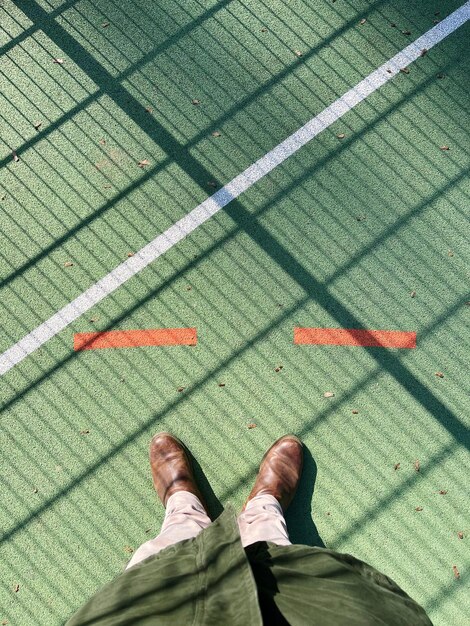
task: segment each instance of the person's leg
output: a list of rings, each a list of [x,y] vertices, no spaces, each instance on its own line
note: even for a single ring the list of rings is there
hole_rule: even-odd
[[[165,518],[160,534],[152,540],[146,542],[139,547],[128,564],[126,569],[149,557],[170,545],[194,537],[211,523],[204,504],[202,496],[195,481],[189,458],[182,443],[177,439],[168,433],[160,433],[153,438],[150,445],[150,461],[154,486],[166,510]]]
[[[211,522],[200,500],[192,493],[185,491],[179,491],[170,496],[167,501],[165,517],[160,533],[157,537],[146,542],[139,547],[126,567],[126,569],[155,554],[167,547],[178,542],[195,537],[202,530],[208,526]]]
[[[294,497],[301,475],[303,463],[303,446],[299,439],[292,435],[287,435],[275,442],[264,456],[254,486],[238,519],[242,545],[246,547],[260,541],[272,542],[278,545],[291,545],[288,535],[284,513]]]

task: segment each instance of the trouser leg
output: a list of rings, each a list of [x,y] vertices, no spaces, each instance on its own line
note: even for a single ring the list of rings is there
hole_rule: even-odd
[[[245,509],[238,518],[238,522],[243,548],[259,541],[264,541],[271,542],[278,545],[291,545],[288,535],[286,524],[281,506],[275,497],[268,494],[257,496],[248,501]]]
[[[126,567],[126,569],[155,554],[168,546],[184,540],[189,539],[194,537],[211,523],[211,521],[199,499],[192,493],[185,491],[178,491],[169,498],[167,502],[165,517],[160,534],[156,537],[146,542],[139,547]]]

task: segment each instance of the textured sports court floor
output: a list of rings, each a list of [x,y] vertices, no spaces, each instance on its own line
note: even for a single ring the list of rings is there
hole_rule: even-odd
[[[158,532],[164,513],[153,492],[147,458],[148,441],[156,431],[171,430],[189,446],[214,515],[229,501],[240,508],[249,490],[263,452],[286,431],[300,435],[308,449],[303,482],[288,517],[292,539],[351,553],[387,573],[426,608],[436,626],[469,624],[469,318],[468,173],[469,151],[469,3],[458,1],[170,0],[0,0],[1,231],[0,236],[1,508],[0,623],[17,626],[60,625],[98,588],[121,571],[135,547]],[[77,332],[193,328],[197,344],[76,350]],[[416,334],[416,348],[302,344],[294,342],[294,328],[340,329],[385,330]]]

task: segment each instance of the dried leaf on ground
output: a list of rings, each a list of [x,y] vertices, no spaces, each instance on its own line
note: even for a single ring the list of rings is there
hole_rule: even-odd
[[[15,584],[14,587],[14,592],[16,593],[18,592],[20,588],[19,584]]]
[[[225,387],[226,384],[224,383],[218,383],[218,386],[221,387]]]
[[[394,465],[394,470],[399,470],[401,465],[401,463],[399,462]]]
[[[133,256],[134,256],[134,252],[128,252],[127,255],[128,259],[129,258]]]
[[[143,168],[149,165],[150,165],[150,161],[148,159],[144,159],[138,162],[138,167]]]
[[[64,267],[71,267],[75,264],[73,262],[69,261],[68,261],[64,263]]]
[[[185,387],[181,386],[177,388],[178,393],[179,392],[183,392],[185,389]]]
[[[419,506],[414,509],[419,512],[423,511],[423,507]]]
[[[461,531],[460,530],[457,534],[457,536],[459,539],[463,539],[464,537],[464,533]]]
[[[452,567],[454,575],[455,578],[458,579],[460,578],[460,573],[456,565],[453,565]]]
[[[441,372],[437,372],[436,371],[435,376],[439,378],[444,378],[444,374]]]
[[[283,368],[283,366],[281,365],[275,367],[275,372],[280,372]]]
[[[256,428],[256,424],[252,423],[248,424],[248,429],[252,429]]]
[[[439,490],[438,494],[439,493],[441,495],[446,495],[448,492],[448,490]]]
[[[414,468],[416,472],[419,472],[420,470],[420,463],[419,459],[416,459],[414,462]]]
[[[89,429],[85,429],[81,431],[80,432],[81,435],[86,435],[90,433],[90,430]]]
[[[335,396],[334,392],[328,391],[324,393],[324,397],[326,398],[330,398]]]
[[[342,139],[345,138],[346,134],[345,136],[345,133],[340,133],[336,135],[338,139]]]
[[[352,410],[352,414],[357,415],[359,413],[358,410]]]
[[[129,546],[125,546],[124,549],[125,552],[129,553],[133,553],[134,551],[134,549],[133,548]]]

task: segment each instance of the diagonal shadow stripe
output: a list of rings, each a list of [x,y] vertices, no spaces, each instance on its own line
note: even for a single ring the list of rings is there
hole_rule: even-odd
[[[65,243],[72,237],[91,225],[115,205],[165,168],[173,161],[167,157],[158,165],[147,170],[136,180],[123,189],[97,209],[93,213],[71,228],[9,274],[0,281],[0,289],[7,286],[14,280]],[[410,92],[405,93],[401,98],[389,106],[366,127],[341,143],[326,156],[317,162],[316,165],[270,200],[270,205],[276,202],[285,194],[286,190],[293,190],[303,181],[318,171],[331,160],[337,157],[364,137],[386,118],[397,110],[411,98],[419,95],[437,80],[434,74],[418,85]],[[206,129],[199,133],[185,145],[188,151],[207,135]],[[218,126],[231,117],[237,110],[237,105],[215,121],[213,126]],[[455,61],[451,61],[440,69],[445,73],[454,65]],[[81,111],[81,104],[70,111],[72,116]],[[433,202],[438,193],[429,197],[428,204]],[[87,107],[86,103],[94,98],[91,96],[81,103]],[[456,185],[462,178],[461,174],[454,179]],[[58,127],[53,123],[53,129]],[[0,160],[0,167],[4,164]],[[417,214],[413,210],[412,215]],[[46,129],[47,134],[50,129]],[[375,246],[375,242],[370,245]]]

